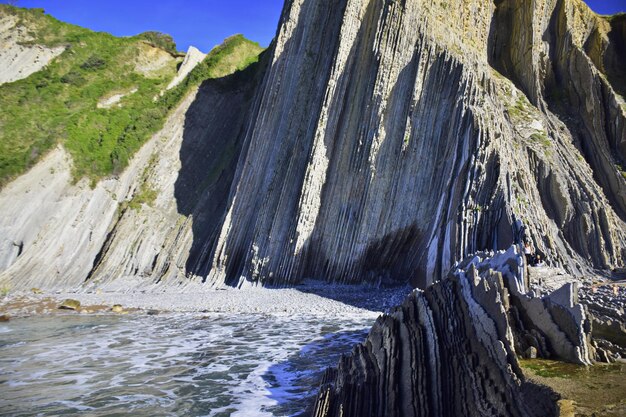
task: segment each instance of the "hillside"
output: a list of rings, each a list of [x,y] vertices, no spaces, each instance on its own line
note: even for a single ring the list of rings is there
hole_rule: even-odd
[[[31,49],[55,51],[40,69],[24,78],[0,85],[0,157],[0,188],[9,180],[24,172],[58,144],[62,144],[72,156],[74,181],[87,176],[94,183],[103,177],[120,174],[141,145],[161,128],[167,116],[192,86],[207,78],[219,77],[246,66],[255,60],[262,48],[240,36],[228,39],[209,56],[198,71],[176,88],[160,95],[176,74],[177,65],[185,54],[178,53],[170,36],[154,32],[147,32],[133,37],[121,38],[60,22],[39,9],[22,9],[0,4],[0,34],[7,46],[5,60],[12,58],[11,50]],[[32,63],[17,61],[20,67],[26,67]],[[32,61],[44,63],[37,55]]]

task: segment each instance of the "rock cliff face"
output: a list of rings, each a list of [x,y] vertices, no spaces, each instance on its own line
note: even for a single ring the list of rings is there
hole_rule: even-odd
[[[425,0],[291,0],[286,3],[275,41],[255,74],[248,73],[248,81],[209,83],[171,119],[158,143],[131,167],[108,194],[106,180],[95,188],[110,196],[101,204],[85,196],[85,207],[97,207],[93,213],[82,210],[86,225],[68,246],[60,236],[78,227],[71,212],[50,212],[37,193],[27,194],[23,177],[0,193],[0,210],[6,222],[1,233],[0,279],[18,287],[44,280],[50,287],[75,286],[82,282],[128,286],[201,279],[210,284],[254,282],[289,284],[308,276],[344,282],[411,282],[421,288],[440,278],[457,261],[478,250],[508,248],[521,234],[518,221],[525,223],[525,233],[550,260],[575,274],[594,268],[612,268],[626,259],[626,181],[621,170],[626,160],[626,134],[623,73],[626,61],[624,19],[605,20],[592,13],[580,0],[499,1],[453,0],[444,2]],[[141,210],[127,209],[130,202],[141,206],[142,189],[156,195],[153,206],[144,203]],[[65,187],[49,198],[74,208]],[[33,210],[48,220],[35,223],[28,213]],[[72,256],[58,256],[72,246]],[[16,225],[33,224],[27,230]]]
[[[611,82],[613,69],[623,65],[624,56],[616,53],[625,40],[580,1],[492,2],[461,0],[447,2],[344,0],[329,4],[316,1],[291,1],[285,8],[270,66],[258,93],[258,117],[249,122],[228,210],[212,259],[211,280],[247,278],[267,282],[290,282],[305,275],[349,282],[410,279],[421,287],[440,276],[457,260],[479,249],[505,249],[515,240],[517,219],[526,223],[526,233],[551,260],[577,273],[589,266],[604,268],[624,262],[626,243],[623,203],[625,182],[616,164],[625,158],[624,104]]]
[[[508,252],[496,254],[492,259],[479,256],[466,260],[454,274],[422,291],[415,291],[394,312],[378,319],[365,342],[354,349],[351,355],[341,358],[338,368],[327,371],[313,413],[315,417],[329,416],[358,417],[379,416],[557,416],[556,397],[549,389],[526,382],[516,359],[522,348],[519,340],[532,338],[546,349],[538,355],[590,364],[591,354],[588,317],[584,308],[576,302],[568,286],[542,299],[524,294],[522,260],[512,247]]]
[[[188,50],[176,76],[170,83],[167,88],[168,90],[174,87],[182,82],[187,75],[201,62],[206,58],[206,55],[196,48],[191,45]]]

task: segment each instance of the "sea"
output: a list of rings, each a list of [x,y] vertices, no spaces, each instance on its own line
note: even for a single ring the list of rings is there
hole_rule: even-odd
[[[0,325],[0,416],[195,416],[226,417],[301,416],[307,414],[315,400],[321,376],[327,367],[335,366],[342,354],[349,354],[355,344],[363,341],[373,323],[371,317],[310,317],[302,316],[175,313],[152,315],[135,313],[128,315],[79,315],[75,314],[16,318]]]

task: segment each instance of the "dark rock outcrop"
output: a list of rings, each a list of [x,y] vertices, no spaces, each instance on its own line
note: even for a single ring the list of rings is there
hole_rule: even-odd
[[[615,285],[605,285],[598,287],[587,287],[582,289],[580,297],[582,303],[586,305],[592,316],[592,333],[598,353],[598,360],[604,362],[610,362],[619,358],[626,359],[626,287]]]
[[[590,329],[585,309],[577,303],[571,288],[564,288],[550,296],[539,299],[523,293],[523,262],[513,249],[484,260],[479,256],[466,260],[454,274],[422,291],[416,290],[395,311],[378,319],[365,342],[355,348],[351,355],[342,358],[337,369],[327,370],[313,413],[314,417],[435,416],[557,416],[556,395],[548,389],[526,381],[516,359],[524,350],[533,351],[540,357],[551,357],[582,364],[591,364]],[[535,338],[535,345],[528,349],[521,340]]]

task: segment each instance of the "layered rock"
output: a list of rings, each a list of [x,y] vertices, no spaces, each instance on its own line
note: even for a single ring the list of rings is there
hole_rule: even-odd
[[[0,271],[0,280],[16,290],[37,287],[46,290],[87,287],[111,285],[114,289],[125,291],[148,286],[158,282],[180,285],[178,278],[184,278],[190,256],[203,257],[193,240],[204,241],[217,233],[210,224],[221,217],[235,164],[231,160],[237,157],[241,143],[236,139],[239,132],[233,129],[246,115],[250,86],[257,81],[252,68],[250,73],[207,82],[197,91],[192,92],[172,114],[162,130],[139,151],[122,175],[100,182],[92,189],[86,180],[72,184],[71,159],[64,149],[59,147],[28,173],[5,187],[0,194]],[[153,201],[147,201],[144,195],[153,195]]]
[[[572,298],[568,287],[541,300],[523,293],[523,262],[513,249],[490,258],[475,257],[466,261],[453,274],[423,291],[415,290],[395,312],[378,319],[365,342],[355,347],[351,355],[342,358],[337,369],[327,371],[313,412],[313,416],[388,416],[557,416],[556,395],[548,389],[525,381],[517,360],[520,347],[519,342],[529,330],[541,336],[550,356],[578,363],[590,363],[589,329],[585,309]],[[515,324],[523,320],[526,330]]]
[[[18,16],[8,15],[4,15],[0,20],[0,84],[12,82],[23,79],[36,72],[41,70],[51,61],[65,51],[65,47],[61,46],[50,48],[43,45],[32,44],[33,38],[25,28],[18,25],[19,21]]]
[[[581,302],[587,306],[592,315],[592,332],[598,353],[598,360],[609,362],[619,359],[626,358],[626,290],[623,286],[611,285],[606,285],[599,287],[582,288],[580,297]]]
[[[206,58],[206,54],[203,53],[194,46],[190,46],[180,67],[177,74],[173,80],[168,84],[167,88],[168,90],[173,88],[182,82],[189,73],[201,62]]]
[[[620,267],[626,257],[625,181],[617,163],[624,163],[625,116],[619,72],[624,66],[624,19],[608,21],[594,15],[580,0],[502,1],[455,0],[449,1],[293,0],[286,3],[275,40],[255,81],[234,86],[228,83],[197,97],[187,116],[174,119],[167,126],[178,134],[170,146],[158,147],[132,169],[140,174],[95,211],[104,215],[89,213],[87,222],[99,225],[86,232],[97,249],[75,249],[75,255],[54,257],[68,248],[53,230],[72,230],[73,211],[59,215],[60,223],[46,210],[47,221],[31,228],[33,239],[27,240],[15,225],[32,222],[18,207],[0,210],[9,223],[3,230],[2,279],[20,287],[23,280],[50,280],[50,286],[73,286],[80,282],[101,283],[121,279],[120,285],[201,279],[211,284],[238,285],[247,281],[289,285],[309,276],[340,282],[407,282],[423,287],[443,277],[455,262],[479,250],[505,249],[524,235],[553,262],[576,276],[590,269]],[[141,195],[143,178],[155,199],[154,209],[124,211],[124,202]],[[15,206],[14,193],[0,192],[0,207]],[[21,206],[34,205],[40,199],[32,194],[21,199]],[[50,264],[58,264],[56,278],[49,278]],[[66,198],[61,190],[57,200]]]
[[[286,6],[276,42],[273,60],[259,93],[259,118],[251,121],[246,132],[247,151],[241,158],[228,212],[213,258],[211,279],[218,281],[245,278],[267,282],[291,282],[305,275],[350,282],[409,279],[422,287],[443,274],[455,261],[476,250],[506,248],[517,238],[516,220],[523,219],[527,235],[551,260],[578,274],[590,265],[604,269],[624,261],[626,232],[621,201],[625,184],[616,165],[624,139],[624,110],[610,83],[593,63],[590,54],[615,59],[609,38],[603,38],[606,47],[587,51],[583,48],[593,33],[592,26],[605,28],[607,24],[578,1],[504,2],[453,1],[449,2],[344,0],[331,5],[316,1],[292,1]],[[579,96],[553,108],[551,80],[564,83],[567,96]],[[572,114],[585,121],[584,126],[571,123]],[[555,35],[546,42],[540,36],[547,31]]]

